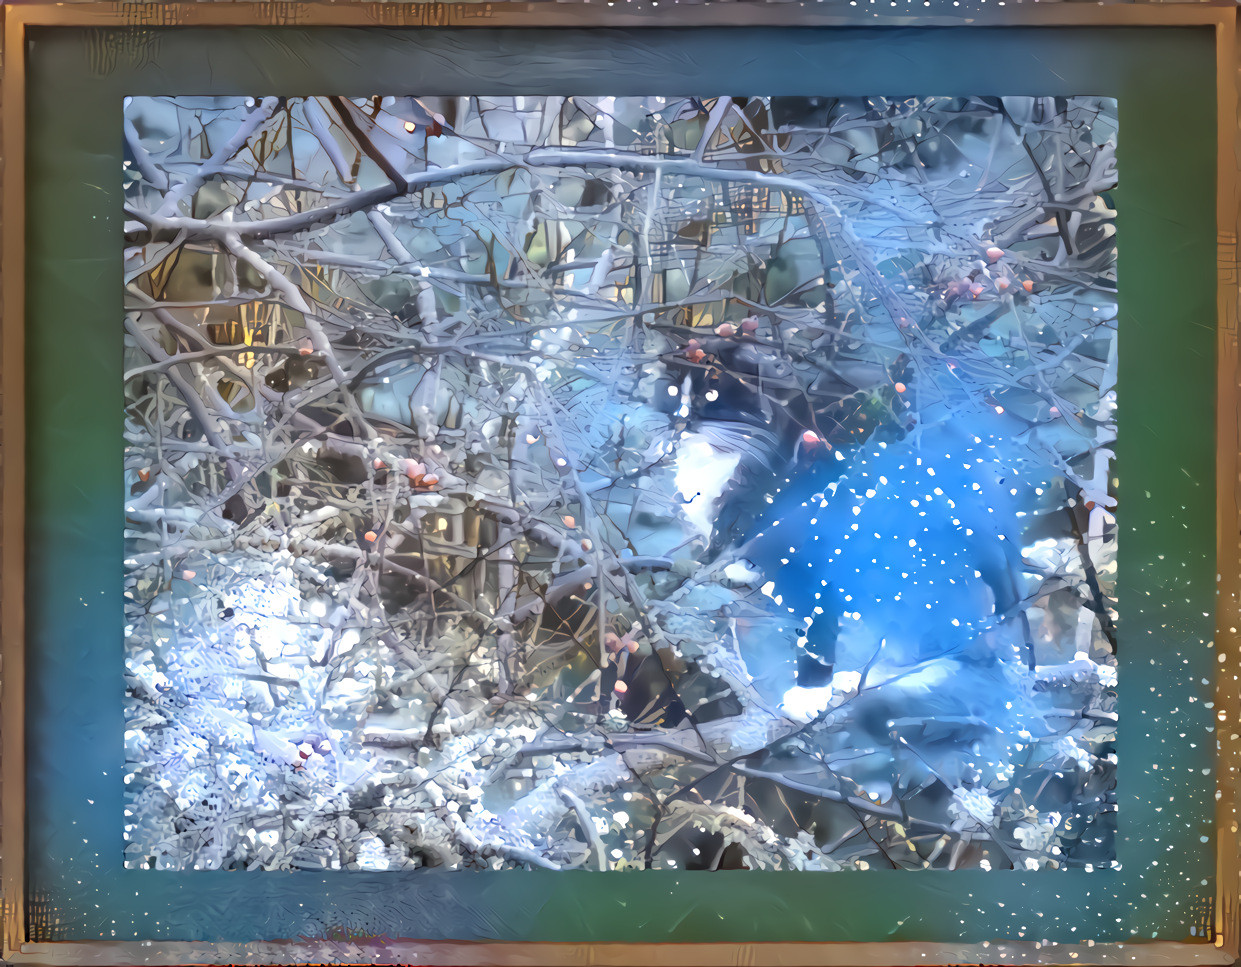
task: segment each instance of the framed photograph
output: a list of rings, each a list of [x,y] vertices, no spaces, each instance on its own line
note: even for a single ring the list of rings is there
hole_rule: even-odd
[[[857,964],[1232,964],[1237,956],[1238,518],[1235,7],[1215,4],[773,3],[23,3],[3,8],[2,703],[3,956],[11,963]]]

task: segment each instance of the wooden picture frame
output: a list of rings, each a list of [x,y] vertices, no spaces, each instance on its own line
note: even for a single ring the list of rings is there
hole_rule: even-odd
[[[53,964],[309,963],[344,962],[465,964],[766,964],[770,965],[960,963],[1228,964],[1241,954],[1241,852],[1237,831],[1237,771],[1241,764],[1241,737],[1232,730],[1241,715],[1237,666],[1241,619],[1241,466],[1241,373],[1238,369],[1238,176],[1236,6],[1227,3],[973,4],[955,11],[944,3],[927,13],[872,12],[876,7],[807,2],[686,4],[645,2],[340,3],[291,1],[270,3],[16,3],[3,6],[3,136],[0,369],[2,488],[0,511],[0,659],[0,826],[4,850],[0,867],[3,921],[0,952],[6,963]],[[1214,714],[1218,749],[1215,770],[1215,894],[1206,941],[1156,938],[1119,942],[1051,942],[1001,935],[980,943],[903,940],[796,942],[774,937],[735,942],[506,941],[502,942],[355,938],[213,942],[189,940],[40,940],[30,937],[33,909],[27,869],[27,695],[38,684],[27,677],[27,572],[31,542],[40,539],[28,529],[29,445],[27,313],[27,178],[40,160],[27,152],[30,40],[64,30],[128,31],[135,37],[194,28],[263,28],[277,37],[289,27],[392,30],[534,28],[611,29],[753,28],[762,26],[822,28],[1100,29],[1194,28],[1213,31],[1215,61],[1216,351],[1215,471],[1216,570]],[[55,909],[38,911],[38,917],[57,917]]]

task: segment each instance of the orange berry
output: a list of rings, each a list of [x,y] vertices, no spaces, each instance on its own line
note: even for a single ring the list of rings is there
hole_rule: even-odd
[[[1034,285],[1033,280],[1025,280],[1022,284],[1023,288],[1027,293],[1032,292]]]
[[[376,532],[372,530],[368,530],[364,535],[364,540],[370,543],[374,543],[377,539],[378,536]]]
[[[898,394],[902,394],[906,392],[907,386],[902,382],[897,381],[894,385],[895,390]]]

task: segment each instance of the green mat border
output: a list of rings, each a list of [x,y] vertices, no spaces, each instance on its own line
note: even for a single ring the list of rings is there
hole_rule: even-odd
[[[841,29],[780,28],[580,31],[319,29],[282,28],[279,44],[261,28],[191,28],[149,32],[136,52],[132,35],[98,29],[31,31],[28,151],[27,391],[28,581],[27,795],[30,896],[55,909],[61,921],[46,940],[252,940],[294,936],[309,918],[349,930],[347,919],[370,911],[387,936],[580,941],[914,940],[951,942],[1013,937],[1054,940],[1187,939],[1214,892],[1213,750],[1189,739],[1210,728],[1215,563],[1215,85],[1214,38],[1209,28]],[[120,104],[125,93],[366,93],[390,90],[427,92],[740,93],[1102,94],[1120,102],[1121,439],[1121,863],[1120,873],[1064,873],[630,874],[169,874],[121,870],[120,343]]]

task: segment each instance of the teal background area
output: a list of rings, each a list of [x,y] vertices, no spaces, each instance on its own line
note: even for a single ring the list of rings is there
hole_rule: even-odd
[[[622,30],[202,28],[139,32],[52,28],[31,31],[28,223],[28,851],[31,896],[60,919],[31,939],[255,940],[323,935],[335,929],[390,937],[576,941],[907,940],[931,941],[1188,939],[1205,919],[1214,890],[1212,649],[1215,573],[1214,410],[1215,405],[1214,44],[1210,28],[679,29]],[[575,93],[579,94],[1108,95],[1119,100],[1120,406],[1120,871],[791,873],[731,872],[244,873],[139,871],[122,869],[122,97],[155,94]]]

